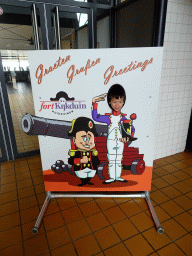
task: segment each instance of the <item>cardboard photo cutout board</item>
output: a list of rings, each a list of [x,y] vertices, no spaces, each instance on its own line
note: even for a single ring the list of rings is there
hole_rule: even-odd
[[[153,48],[133,48],[103,49],[72,50],[32,51],[28,52],[33,96],[35,111],[35,117],[27,114],[22,119],[23,130],[30,136],[39,134],[40,151],[46,191],[58,191],[62,192],[83,191],[103,192],[108,191],[149,191],[151,187],[155,136],[155,127],[158,104],[163,48],[158,46]]]

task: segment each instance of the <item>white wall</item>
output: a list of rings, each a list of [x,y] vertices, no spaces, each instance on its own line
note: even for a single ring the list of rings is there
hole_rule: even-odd
[[[156,159],[171,155],[184,151],[186,143],[187,136],[192,104],[192,0],[168,0],[168,4],[166,22],[164,44],[164,53],[162,71],[160,92],[158,112],[155,149],[154,159]]]

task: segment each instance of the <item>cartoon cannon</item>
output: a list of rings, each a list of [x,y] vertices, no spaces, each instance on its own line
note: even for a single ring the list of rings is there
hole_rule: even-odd
[[[71,129],[72,123],[69,121],[50,119],[34,116],[29,114],[25,114],[22,119],[22,128],[25,133],[29,135],[39,135],[55,137],[67,139],[71,139],[71,148],[75,148],[72,140],[68,135],[69,130]],[[97,173],[100,179],[105,180],[109,178],[108,169],[107,149],[106,145],[107,139],[107,126],[105,125],[96,124],[95,127],[99,137],[95,137],[95,141],[96,149],[98,152],[98,157],[100,161],[100,165],[98,167]],[[143,159],[144,154],[139,154],[139,148],[130,147],[131,141],[127,142],[129,143],[125,143],[123,154],[123,158],[122,163],[124,170],[131,170],[131,173],[135,175],[141,175],[145,170],[145,163]],[[62,160],[57,160],[51,167],[52,170],[57,173],[61,173],[67,171],[73,175],[72,166],[70,165],[65,165]],[[136,138],[131,139],[135,140]]]

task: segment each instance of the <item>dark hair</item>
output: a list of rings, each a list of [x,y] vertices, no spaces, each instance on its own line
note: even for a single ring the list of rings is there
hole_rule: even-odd
[[[119,84],[116,84],[112,85],[109,89],[107,94],[107,98],[108,104],[111,109],[112,109],[111,104],[109,104],[109,103],[113,97],[114,98],[119,99],[119,97],[122,98],[123,96],[124,100],[124,104],[126,100],[126,94],[124,88]]]

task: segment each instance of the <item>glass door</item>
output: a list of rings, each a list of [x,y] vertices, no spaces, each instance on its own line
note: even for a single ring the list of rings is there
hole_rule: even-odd
[[[1,138],[5,138],[1,142],[0,160],[8,160],[17,158],[27,152],[35,152],[39,150],[38,136],[28,136],[22,131],[21,122],[22,116],[27,113],[34,115],[35,114],[34,110],[32,93],[31,88],[30,74],[27,51],[30,50],[42,49],[42,37],[41,33],[39,13],[34,4],[26,3],[22,6],[7,4],[0,4],[2,12],[0,16],[0,32],[1,38],[0,43],[1,65],[1,83],[0,87],[1,99],[3,105],[0,123],[1,121],[4,127],[0,127]],[[10,153],[8,153],[9,157],[2,155],[5,150],[6,153],[6,146]],[[7,137],[5,132],[8,132]]]
[[[90,9],[74,7],[64,6],[55,6],[51,8],[52,25],[53,43],[53,49],[84,49],[93,48],[93,34],[92,13]]]

